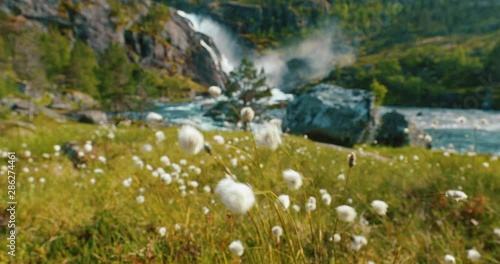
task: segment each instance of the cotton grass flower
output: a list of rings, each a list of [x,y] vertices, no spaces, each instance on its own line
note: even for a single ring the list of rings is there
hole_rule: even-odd
[[[130,177],[124,180],[123,181],[122,183],[124,187],[130,187],[132,183],[132,178]]]
[[[322,200],[325,205],[328,206],[331,204],[332,200],[332,198],[330,194],[328,193],[323,193],[321,197]]]
[[[290,169],[286,169],[288,170],[283,171],[283,176],[285,181],[290,189],[297,190],[302,186],[302,176],[297,171]]]
[[[280,226],[273,226],[271,230],[274,237],[278,240],[280,239],[280,238],[283,234],[283,228]]]
[[[197,129],[193,127],[188,125],[184,125],[179,129],[178,134],[179,143],[182,149],[187,153],[191,155],[195,155],[199,153],[204,147],[204,138],[201,132],[197,130]]]
[[[142,151],[145,152],[152,152],[153,150],[153,148],[151,144],[144,144],[142,147]]]
[[[277,199],[276,203],[278,206],[280,208],[285,211],[288,210],[288,209],[290,205],[290,199],[288,195],[286,195],[282,194],[284,195],[279,195]]]
[[[98,160],[104,164],[106,164],[107,160],[104,156],[98,156]]]
[[[493,233],[494,234],[499,238],[500,238],[500,228],[494,228]]]
[[[142,195],[140,195],[136,197],[136,199],[137,203],[141,204],[144,203],[145,199],[146,198]]]
[[[160,158],[160,162],[164,165],[166,166],[170,166],[171,165],[170,158],[169,160],[168,156],[163,156]]]
[[[276,126],[274,125],[266,124],[258,130],[255,134],[255,140],[257,145],[261,147],[265,147],[270,149],[274,151],[275,150],[282,144],[282,141],[281,137],[280,132]]]
[[[220,180],[216,187],[215,192],[219,197],[228,210],[236,214],[245,214],[250,208],[254,206],[255,202],[255,196],[253,191],[248,185],[241,183],[236,182],[230,178],[227,178]]]
[[[467,122],[467,118],[464,116],[459,116],[456,120],[457,123],[462,124],[466,123]]]
[[[222,145],[226,142],[225,141],[224,138],[220,135],[215,135],[213,138],[213,139],[217,144]]]
[[[336,208],[338,219],[344,222],[353,222],[355,219],[357,215],[355,209],[350,206],[346,205],[341,205]]]
[[[456,262],[454,256],[450,255],[451,254],[447,254],[444,256],[444,260],[445,264],[455,264]]]
[[[250,107],[245,107],[243,108],[242,108],[240,113],[241,119],[243,122],[247,123],[251,122],[254,118],[255,114],[254,110]]]
[[[341,237],[340,234],[336,233],[335,233],[333,237],[333,242],[336,243],[340,242],[341,241]]]
[[[352,250],[358,251],[360,250],[362,246],[367,245],[367,239],[363,236],[351,236],[351,242],[350,246]]]
[[[90,152],[94,149],[93,148],[91,144],[91,142],[87,142],[84,146],[83,148],[85,152]]]
[[[375,212],[379,215],[386,215],[388,207],[388,204],[383,201],[379,200],[374,200],[373,202],[372,200],[371,206]]]
[[[474,249],[471,249],[467,250],[467,258],[473,262],[476,262],[480,260],[481,256],[481,255],[477,250],[473,248]]]
[[[229,249],[232,254],[239,257],[243,255],[244,253],[244,249],[243,245],[240,240],[235,240],[229,245]]]
[[[306,210],[307,212],[311,212],[315,210],[316,210],[317,206],[316,202],[316,198],[311,196],[312,197],[309,197],[307,202],[306,205]]]
[[[172,176],[170,174],[166,173],[162,173],[161,175],[160,173],[160,179],[168,185],[171,184],[172,180]]]
[[[445,196],[456,200],[457,201],[463,200],[467,199],[467,195],[463,192],[458,190],[449,190],[445,192]]]
[[[166,235],[167,229],[166,227],[161,227],[160,226],[159,231],[160,236],[164,237]]]
[[[219,97],[221,95],[222,91],[220,87],[216,86],[210,86],[208,90],[208,92],[211,96],[215,97]]]
[[[163,131],[158,131],[155,133],[156,141],[157,144],[160,143],[166,139],[166,137]]]

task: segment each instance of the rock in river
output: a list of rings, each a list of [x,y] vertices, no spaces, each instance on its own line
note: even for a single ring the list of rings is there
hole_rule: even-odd
[[[285,119],[283,125],[283,130],[295,134],[307,134],[309,138],[319,141],[337,144],[346,146],[350,146],[368,139],[368,136],[374,123],[374,97],[372,93],[367,91],[356,89],[347,89],[337,86],[325,84],[320,84],[315,86],[306,93],[299,96],[287,106]]]

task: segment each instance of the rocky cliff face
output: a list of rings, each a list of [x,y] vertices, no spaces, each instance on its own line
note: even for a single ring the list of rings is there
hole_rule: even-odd
[[[92,1],[80,0],[65,1],[49,0],[7,0],[0,3],[0,8],[8,13],[23,17],[28,19],[28,26],[38,25],[45,27],[52,25],[68,30],[71,38],[83,40],[98,53],[102,53],[110,43],[118,43],[127,47],[130,59],[139,62],[142,67],[166,69],[171,74],[179,73],[205,86],[215,85],[224,86],[227,79],[219,64],[220,56],[212,40],[205,35],[194,31],[187,20],[177,14],[176,9],[169,8],[169,19],[163,25],[159,32],[154,35],[136,30],[135,23],[142,23],[142,19],[150,13],[156,7],[153,1],[148,0],[140,1],[118,0],[96,0]],[[127,5],[126,12],[117,14],[115,4]],[[207,44],[202,46],[202,41]]]

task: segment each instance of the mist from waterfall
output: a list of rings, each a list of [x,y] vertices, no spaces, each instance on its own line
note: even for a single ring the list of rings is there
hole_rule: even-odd
[[[333,69],[338,66],[343,67],[352,64],[355,60],[355,49],[347,43],[337,25],[333,22],[306,39],[296,41],[278,49],[267,50],[259,54],[255,51],[242,46],[238,35],[232,32],[230,28],[207,16],[186,13],[178,9],[177,13],[181,16],[189,20],[193,29],[212,38],[221,56],[220,63],[223,71],[228,74],[236,67],[238,66],[242,58],[246,56],[253,61],[258,69],[264,68],[267,78],[267,83],[272,87],[276,87],[281,88],[287,81],[289,74],[295,74],[289,70],[288,62],[292,59],[299,59],[307,63],[309,69],[309,73],[301,77],[309,81],[324,77]]]

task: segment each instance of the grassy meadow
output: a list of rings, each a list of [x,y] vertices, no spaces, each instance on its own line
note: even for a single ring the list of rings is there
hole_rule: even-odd
[[[9,123],[0,124],[0,150],[16,152],[17,243],[15,258],[9,257],[4,245],[0,255],[0,263],[292,263],[440,263],[444,263],[445,254],[452,254],[458,263],[470,263],[467,250],[474,248],[481,254],[480,263],[500,263],[500,238],[493,230],[500,227],[500,161],[489,155],[470,156],[410,147],[397,149],[358,145],[356,166],[349,168],[347,157],[350,152],[319,145],[302,137],[283,135],[283,144],[275,151],[256,147],[251,132],[202,132],[206,141],[212,145],[212,156],[205,151],[193,156],[184,153],[178,143],[177,128],[126,127],[96,126],[70,122],[58,123],[40,117],[34,121],[35,130],[17,127]],[[256,196],[256,204],[244,215],[230,214],[214,192],[216,186],[229,170],[238,181],[250,184]],[[57,155],[54,146],[73,141],[82,148],[88,141],[92,141],[92,150],[84,153],[85,168],[76,168],[62,150]],[[161,167],[168,173],[172,173],[177,165],[166,166],[159,160],[164,155],[181,168],[179,179],[167,184],[151,172]],[[303,185],[297,190],[290,190],[281,175],[285,169],[293,169],[303,175]],[[352,206],[358,212],[354,222],[337,221],[336,207],[345,204]],[[382,200],[389,205],[386,216],[377,214],[370,205],[373,200]],[[444,195],[445,191],[461,189],[469,196],[466,200],[456,201]],[[240,240],[245,248],[242,257],[232,255],[228,245],[235,240]],[[351,236],[363,235],[368,241],[358,251],[351,249]],[[282,194],[290,195],[291,206],[284,211],[275,199]],[[306,212],[306,203],[311,196],[317,199],[315,210]],[[167,138],[158,144],[154,133],[161,129]],[[283,227],[283,235],[277,239],[271,230],[275,226]],[[331,194],[331,204],[327,206],[320,192]],[[215,134],[225,138],[225,144],[218,144],[212,139]],[[2,169],[1,186],[7,186],[6,171]],[[7,190],[3,187],[2,204],[6,206]],[[7,236],[7,227],[1,224],[2,237]],[[151,144],[152,151],[144,151],[144,144]],[[340,235],[340,242],[333,238],[335,233]],[[124,183],[129,177],[131,182],[127,188]],[[8,165],[5,156],[1,165]],[[375,155],[363,155],[364,150]],[[3,218],[9,216],[2,210]]]

